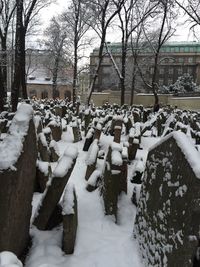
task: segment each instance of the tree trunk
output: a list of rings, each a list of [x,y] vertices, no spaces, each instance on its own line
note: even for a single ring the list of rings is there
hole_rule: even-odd
[[[21,33],[21,49],[20,47],[21,51],[21,80],[22,98],[26,99],[28,98],[27,94],[26,79],[26,59],[25,42],[25,35],[26,37],[24,26],[23,29],[22,28],[20,35]]]
[[[5,94],[4,85],[3,74],[1,66],[0,67],[0,111],[1,113],[4,109],[4,100]]]
[[[2,69],[2,76],[4,87],[4,93],[6,93],[7,89],[7,61],[8,63],[7,58],[7,52],[6,37],[2,37],[4,38],[1,38],[1,42],[2,52],[3,53],[2,56],[2,60],[3,64]]]
[[[53,99],[56,99],[57,95],[57,81],[58,71],[59,57],[57,56],[55,60],[55,64],[54,66],[53,73],[52,88],[53,92],[52,93]]]
[[[90,100],[95,87],[95,83],[97,79],[99,72],[101,64],[103,57],[103,51],[106,34],[106,31],[103,31],[102,34],[101,42],[99,50],[98,60],[98,64],[92,81],[90,85],[89,92],[87,99],[87,103],[86,103],[89,107]]]
[[[77,68],[78,60],[77,49],[77,45],[75,42],[74,47],[74,62],[73,77],[73,97],[72,101],[73,99],[73,105],[76,101],[76,97],[77,81]]]
[[[121,74],[120,82],[121,92],[121,106],[124,105],[125,99],[125,85],[126,69],[126,65],[127,49],[127,40],[123,40],[124,38],[123,36],[122,43],[122,57]]]
[[[21,37],[21,33],[23,26],[23,18],[22,20],[23,12],[23,0],[16,0],[17,9],[16,14],[16,26],[15,45],[15,56],[14,75],[14,80],[12,86],[11,96],[12,110],[14,113],[17,109],[18,101],[20,85],[21,81],[21,41],[22,43]]]

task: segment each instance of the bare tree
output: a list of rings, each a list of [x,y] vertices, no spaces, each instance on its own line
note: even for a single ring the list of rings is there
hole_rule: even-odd
[[[14,79],[12,87],[11,96],[12,107],[12,111],[16,111],[17,109],[19,93],[20,82],[21,72],[21,51],[22,37],[23,31],[22,33],[23,17],[23,0],[16,0],[16,24],[15,43],[15,60],[14,75]]]
[[[58,75],[61,69],[64,69],[69,61],[69,55],[67,55],[66,46],[68,42],[66,28],[59,19],[60,18],[53,17],[51,20],[49,27],[46,29],[45,33],[46,39],[44,43],[47,50],[50,58],[49,62],[46,62],[46,66],[50,71],[52,74],[52,85],[53,95],[52,93],[54,100],[57,96],[57,85]]]
[[[16,0],[16,6],[17,10],[16,15],[16,28],[15,55],[15,64],[14,77],[12,89],[12,98],[13,108],[12,106],[13,111],[15,111],[17,107],[17,105],[20,87],[21,87],[22,91],[22,94],[23,98],[27,98],[26,83],[26,59],[25,46],[26,36],[31,20],[37,16],[41,9],[45,7],[51,3],[51,0]],[[20,70],[15,69],[20,67]]]
[[[96,69],[92,80],[90,86],[87,99],[87,104],[89,105],[90,100],[95,87],[95,83],[97,79],[102,61],[104,52],[104,47],[106,40],[106,35],[108,28],[110,25],[113,19],[120,11],[125,0],[95,0],[91,0],[93,1],[88,1],[88,7],[91,11],[91,15],[94,19],[93,18],[94,25],[93,23],[92,27],[95,31],[100,39],[100,45],[98,53],[98,61]]]
[[[71,3],[67,11],[66,11],[62,14],[63,20],[66,24],[66,26],[68,30],[68,34],[70,41],[72,45],[73,57],[73,95],[72,100],[73,98],[73,104],[76,100],[77,82],[78,80],[78,62],[80,58],[79,53],[81,48],[86,45],[90,43],[91,39],[92,38],[86,38],[86,34],[90,27],[90,22],[89,24],[91,14],[87,8],[86,1],[84,0],[71,0]]]
[[[175,3],[183,10],[186,15],[187,13],[188,19],[189,17],[189,22],[192,23],[191,28],[192,29],[199,25],[200,25],[200,1],[198,0],[186,0],[188,1],[182,0],[175,0]]]
[[[1,52],[1,60],[3,63],[3,68],[2,66],[4,84],[5,90],[7,87],[7,68],[6,64],[7,60],[7,47],[8,31],[10,26],[11,20],[13,16],[16,6],[16,4],[14,0],[6,0],[2,1],[2,0],[0,2],[1,7],[2,5],[2,10],[0,13],[0,34]]]
[[[153,55],[153,65],[152,78],[150,83],[146,81],[141,69],[139,67],[140,74],[146,86],[151,90],[154,95],[155,100],[154,105],[154,109],[156,112],[159,108],[159,103],[158,92],[157,94],[158,88],[159,88],[157,79],[159,62],[160,51],[165,42],[174,34],[175,30],[173,26],[173,23],[175,18],[175,14],[173,13],[171,0],[159,0],[158,2],[159,6],[154,14],[153,19],[157,18],[156,19],[156,23],[157,27],[158,28],[153,31],[153,39],[152,36],[152,32],[150,32],[151,38],[149,37],[149,33],[147,29],[143,26],[143,32],[148,43],[149,49],[152,51]],[[152,21],[151,24],[153,23]]]
[[[121,105],[125,104],[124,103],[125,93],[126,69],[127,55],[129,47],[128,48],[129,44],[130,38],[132,34],[140,25],[142,23],[149,17],[158,5],[158,2],[147,1],[135,0],[128,0],[123,3],[123,4],[121,9],[119,13],[118,13],[120,24],[119,26],[122,34],[121,43],[121,74],[120,78],[121,96]],[[138,16],[138,13],[140,13],[140,16]]]

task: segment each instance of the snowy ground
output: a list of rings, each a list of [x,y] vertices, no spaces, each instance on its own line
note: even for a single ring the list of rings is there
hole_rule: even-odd
[[[130,202],[133,185],[129,182],[128,187],[128,195],[122,195],[119,200],[119,223],[115,225],[113,218],[104,215],[103,204],[98,190],[91,193],[86,191],[86,183],[84,178],[86,169],[85,160],[87,156],[87,152],[82,151],[83,141],[75,144],[79,150],[79,155],[74,169],[69,182],[74,183],[78,199],[78,229],[75,250],[74,254],[69,256],[64,254],[61,249],[62,227],[49,231],[40,231],[35,228],[30,229],[33,237],[33,245],[26,261],[25,267],[112,267],[142,267],[137,247],[137,243],[133,238],[133,229],[136,210],[135,206]],[[68,147],[69,141],[73,141],[70,135],[69,130],[59,143],[61,153]],[[155,139],[147,141],[148,138],[142,140],[143,147],[147,147],[151,143],[155,143]],[[147,150],[140,150],[137,155],[146,158],[147,154]],[[36,204],[39,196],[37,193],[34,203]],[[128,170],[131,171],[131,165]]]

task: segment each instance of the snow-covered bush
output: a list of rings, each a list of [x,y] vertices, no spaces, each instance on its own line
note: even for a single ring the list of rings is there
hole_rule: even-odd
[[[193,77],[188,73],[184,73],[183,75],[179,77],[175,83],[168,86],[164,86],[158,91],[161,93],[168,94],[185,93],[195,92],[200,91],[195,82],[194,84]]]

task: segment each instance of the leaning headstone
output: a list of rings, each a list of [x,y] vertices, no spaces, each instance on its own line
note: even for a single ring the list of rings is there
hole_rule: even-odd
[[[147,165],[143,180],[138,208],[135,223],[135,231],[139,244],[142,255],[144,259],[145,266],[167,266],[174,267],[179,266],[188,267],[192,267],[195,253],[198,246],[200,214],[200,155],[188,137],[183,132],[173,132],[164,138],[150,150],[147,161]]]
[[[112,146],[109,149],[107,157],[105,166],[105,170],[103,179],[104,183],[103,188],[103,196],[105,212],[105,215],[114,215],[115,219],[116,223],[117,222],[118,200],[120,181],[121,169],[123,162],[121,153],[122,149],[120,144],[116,143],[113,142]]]
[[[92,143],[94,135],[94,129],[92,128],[90,129],[89,130],[86,136],[85,142],[83,147],[83,151],[88,151],[90,146]]]
[[[38,146],[39,158],[43,161],[49,162],[50,160],[50,155],[48,146],[46,138],[43,132],[39,134],[38,137]]]
[[[96,171],[95,169],[89,178],[87,182],[87,185],[86,190],[89,192],[91,192],[97,189],[98,187],[99,182],[102,175],[102,172],[98,169],[96,169]]]
[[[88,180],[92,173],[95,171],[96,167],[97,158],[99,149],[98,142],[98,141],[96,138],[91,145],[88,152],[88,156],[86,160],[87,167],[85,177],[86,180]]]
[[[75,165],[76,161],[77,154],[77,150],[74,146],[70,146],[64,153],[64,154],[59,160],[57,165],[54,170],[52,174],[51,181],[45,191],[42,201],[41,206],[38,208],[37,215],[33,223],[39,230],[45,230],[48,224],[48,222],[54,210],[60,199],[64,189],[69,179]]]
[[[51,173],[51,168],[50,163],[45,161],[37,160],[36,177],[36,181],[38,186],[37,187],[39,188],[37,188],[39,192],[44,192],[46,188],[47,183]]]
[[[57,120],[53,120],[49,122],[48,126],[51,130],[53,140],[58,141],[62,140],[61,139],[62,131],[61,122]]]
[[[67,254],[72,254],[74,251],[75,243],[76,239],[76,235],[78,223],[78,218],[77,199],[75,190],[74,185],[69,183],[66,187],[63,198],[62,206],[63,222],[63,235],[62,244],[63,251]]]
[[[36,164],[37,153],[35,129],[33,121],[33,110],[31,106],[27,104],[21,104],[14,117],[11,124],[7,135],[0,144],[0,221],[0,227],[1,231],[0,240],[0,251],[8,250],[19,256],[24,252],[29,240],[29,230],[32,207],[31,205],[33,194],[35,180]]]
[[[54,140],[53,139],[50,143],[49,147],[50,155],[50,161],[53,162],[57,162],[59,158],[59,151],[57,142]]]

